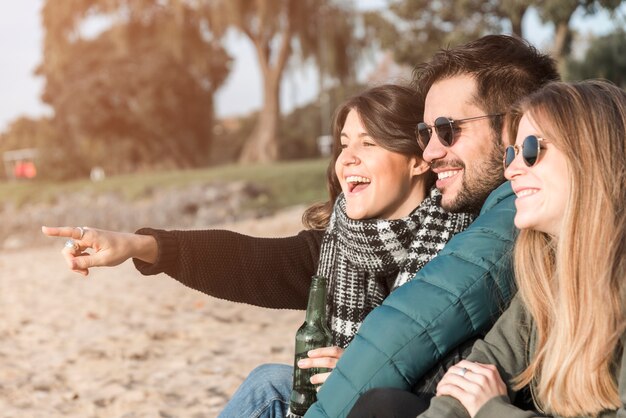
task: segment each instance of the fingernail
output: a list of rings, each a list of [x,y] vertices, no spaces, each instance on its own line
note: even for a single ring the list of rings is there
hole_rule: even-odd
[[[299,360],[297,364],[299,366],[297,367],[302,367],[306,365],[306,361],[304,360]]]

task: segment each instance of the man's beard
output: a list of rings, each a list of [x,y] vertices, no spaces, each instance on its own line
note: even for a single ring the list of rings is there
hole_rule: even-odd
[[[472,213],[478,213],[482,207],[489,194],[505,181],[502,163],[502,151],[500,146],[495,145],[488,156],[480,165],[474,166],[471,173],[463,163],[464,168],[461,189],[453,201],[446,203],[442,201],[442,208],[450,212],[457,213],[461,212]]]

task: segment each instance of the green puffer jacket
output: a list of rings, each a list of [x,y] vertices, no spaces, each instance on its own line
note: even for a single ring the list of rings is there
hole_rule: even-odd
[[[515,197],[508,181],[490,194],[478,218],[464,231],[453,237],[437,256],[420,270],[412,281],[402,286],[388,296],[384,303],[369,314],[355,337],[318,393],[318,401],[307,412],[306,417],[345,417],[361,394],[372,388],[392,387],[410,390],[426,372],[438,363],[447,352],[470,338],[485,334],[508,305],[515,292],[511,261],[511,250],[517,232],[513,224]]]

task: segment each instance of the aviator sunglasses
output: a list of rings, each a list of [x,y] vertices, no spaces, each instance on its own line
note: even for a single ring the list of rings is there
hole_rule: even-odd
[[[507,146],[504,153],[503,161],[504,169],[508,168],[515,159],[518,153],[521,151],[523,162],[529,167],[535,165],[539,157],[541,146],[541,142],[545,139],[532,135],[528,135],[523,141],[521,146],[513,145]]]
[[[446,117],[439,117],[435,119],[434,125],[430,126],[423,122],[418,123],[415,129],[416,139],[421,149],[424,150],[430,141],[432,134],[433,127],[441,143],[447,147],[452,146],[455,136],[460,130],[460,125],[469,122],[487,118],[502,116],[504,114],[492,114],[488,115],[485,115],[456,120]]]

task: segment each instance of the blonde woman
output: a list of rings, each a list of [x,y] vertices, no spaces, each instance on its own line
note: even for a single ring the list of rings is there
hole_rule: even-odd
[[[505,174],[517,196],[515,223],[521,231],[515,249],[515,271],[520,291],[510,306],[483,341],[478,341],[467,359],[450,368],[439,384],[436,397],[422,417],[531,417],[536,416],[575,417],[581,416],[602,417],[626,416],[626,368],[623,346],[624,330],[624,290],[626,277],[626,92],[606,82],[588,81],[575,84],[553,83],[525,99],[514,112],[509,121],[510,138],[515,138],[515,145],[507,147],[504,159]],[[530,386],[535,411],[524,411],[512,405],[518,391]]]

